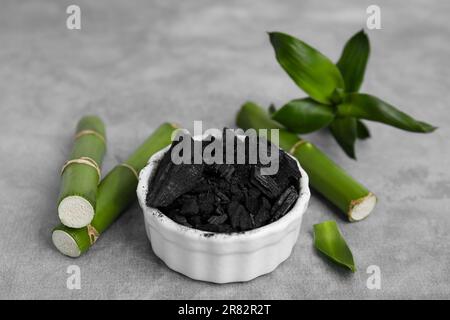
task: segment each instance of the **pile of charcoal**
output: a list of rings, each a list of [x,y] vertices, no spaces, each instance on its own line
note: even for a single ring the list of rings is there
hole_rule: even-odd
[[[251,165],[246,157],[245,164],[207,164],[203,162],[199,164],[174,164],[171,159],[171,151],[178,142],[174,142],[169,151],[165,153],[158,166],[156,172],[149,182],[149,190],[146,200],[148,206],[159,209],[162,213],[178,223],[186,226],[210,232],[229,233],[245,231],[266,225],[285,215],[295,203],[299,194],[299,180],[301,176],[300,172],[295,161],[283,151],[276,148],[279,153],[279,168],[277,173],[273,175],[261,175],[261,170],[264,166],[257,162]],[[262,138],[257,138],[258,147],[261,143],[271,144]],[[203,151],[207,144],[202,142]],[[225,140],[225,133],[221,139]]]

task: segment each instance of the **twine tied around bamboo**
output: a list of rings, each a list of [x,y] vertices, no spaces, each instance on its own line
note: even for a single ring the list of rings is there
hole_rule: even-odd
[[[85,129],[87,130],[82,130],[76,133],[75,138],[75,140],[83,136],[88,135],[93,135],[97,137],[104,143],[106,143],[104,136],[98,132],[94,130]]]
[[[304,140],[300,139],[302,140],[297,141],[292,147],[289,151],[290,155],[291,154],[295,153],[298,147],[307,142],[308,141]]]
[[[134,167],[133,167],[130,165],[126,163],[122,163],[119,165],[129,169],[134,175],[135,176],[137,180],[139,180],[139,176],[137,172]]]
[[[87,231],[89,238],[91,246],[92,245],[96,242],[100,234],[99,233],[90,223],[88,226],[87,224]]]
[[[68,160],[63,166],[61,170],[61,175],[63,174],[66,168],[72,164],[82,164],[87,165],[95,169],[97,173],[98,177],[98,182],[100,182],[101,178],[101,172],[100,168],[96,162],[96,161],[89,157],[80,157],[80,158]]]

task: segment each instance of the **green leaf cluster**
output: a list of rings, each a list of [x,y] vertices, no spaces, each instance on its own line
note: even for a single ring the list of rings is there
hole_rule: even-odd
[[[290,101],[278,110],[271,107],[272,118],[280,123],[290,130],[297,133],[309,133],[323,128],[328,127],[332,135],[348,156],[355,159],[355,144],[358,139],[366,139],[370,137],[369,129],[362,120],[367,120],[379,122],[404,130],[413,132],[426,133],[434,131],[436,127],[415,119],[388,103],[374,96],[358,92],[362,84],[370,52],[370,45],[369,40],[365,32],[361,30],[348,40],[336,65],[319,51],[300,40],[290,35],[278,32],[269,33],[270,41],[275,51],[276,59],[291,78],[309,97]]]

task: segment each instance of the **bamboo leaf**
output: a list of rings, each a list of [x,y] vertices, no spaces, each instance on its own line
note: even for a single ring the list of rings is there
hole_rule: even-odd
[[[344,118],[336,118],[330,125],[330,130],[333,136],[338,143],[347,155],[353,159],[356,159],[354,146],[356,141],[357,133],[357,129],[356,118],[346,117]]]
[[[277,121],[292,131],[298,133],[307,133],[315,131],[326,126],[331,123],[335,116],[333,108],[330,106],[319,103],[309,98],[302,99],[297,99],[289,102],[271,116]]]
[[[357,120],[356,122],[357,126],[356,128],[357,132],[357,138],[362,140],[370,138],[371,136],[370,132],[368,128],[361,120]]]
[[[344,82],[339,70],[329,59],[313,48],[302,41],[284,33],[274,32],[269,33],[271,43],[275,51],[276,57],[279,63],[297,85],[312,97],[311,98],[321,103],[328,104],[332,103],[333,94],[337,88],[344,89]]]
[[[341,73],[345,83],[346,92],[357,92],[362,84],[366,67],[370,52],[370,47],[369,40],[366,34],[362,30],[349,39],[344,48],[337,65]]]
[[[352,253],[341,234],[340,234],[339,230],[335,221],[326,221],[319,224],[314,224],[314,244],[316,249],[338,264],[348,268],[353,272],[356,272],[356,269]]]
[[[395,107],[373,96],[366,94],[353,93],[346,96],[343,103],[338,106],[338,115],[345,117],[355,117],[383,123],[408,131],[426,133],[434,131],[436,127],[424,122],[417,120],[395,108]]]

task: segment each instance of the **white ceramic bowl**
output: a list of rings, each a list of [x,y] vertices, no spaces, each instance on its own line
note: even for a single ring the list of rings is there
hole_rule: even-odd
[[[300,187],[300,196],[290,211],[277,221],[259,228],[239,233],[225,234],[204,231],[180,225],[163,214],[158,209],[147,207],[146,200],[149,179],[156,171],[157,165],[169,148],[168,147],[153,155],[150,159],[146,167],[140,172],[137,193],[138,199],[144,215],[146,231],[154,253],[165,262],[168,267],[193,279],[218,283],[238,282],[247,281],[271,272],[280,264],[289,257],[297,240],[303,215],[306,211],[310,196],[307,174],[296,161],[301,172]]]

